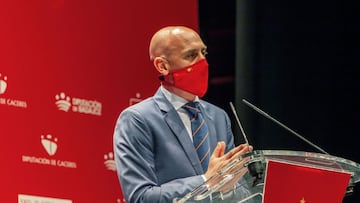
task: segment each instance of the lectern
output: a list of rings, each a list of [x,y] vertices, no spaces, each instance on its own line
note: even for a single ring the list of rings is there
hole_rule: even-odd
[[[233,203],[280,203],[284,202],[305,203],[341,203],[345,195],[351,194],[356,183],[360,182],[360,164],[343,158],[325,154],[300,151],[274,150],[255,150],[237,158],[237,159],[227,165],[215,175],[205,182],[183,197],[174,199],[172,203],[222,202]]]

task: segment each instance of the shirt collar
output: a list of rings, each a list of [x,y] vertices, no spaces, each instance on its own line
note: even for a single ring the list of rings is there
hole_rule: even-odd
[[[176,110],[177,110],[181,109],[183,105],[184,105],[189,102],[183,98],[172,93],[162,86],[161,85],[161,90],[170,103],[172,104],[175,109]],[[199,101],[199,97],[198,99],[197,95],[194,101]]]

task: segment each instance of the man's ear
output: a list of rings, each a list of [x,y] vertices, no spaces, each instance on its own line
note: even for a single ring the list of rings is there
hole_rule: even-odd
[[[169,71],[169,65],[167,61],[167,60],[162,57],[155,57],[153,61],[153,63],[158,72],[163,75],[168,75]]]

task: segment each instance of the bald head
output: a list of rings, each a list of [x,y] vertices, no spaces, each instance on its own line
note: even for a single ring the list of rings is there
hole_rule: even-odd
[[[150,42],[149,50],[150,60],[152,60],[156,57],[162,56],[167,58],[171,56],[171,54],[181,47],[182,46],[194,38],[201,41],[201,40],[197,32],[196,32],[190,28],[182,26],[169,26],[161,29],[154,34]]]

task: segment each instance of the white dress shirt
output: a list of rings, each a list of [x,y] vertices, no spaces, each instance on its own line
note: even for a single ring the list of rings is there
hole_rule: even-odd
[[[191,141],[193,141],[192,135],[191,124],[190,120],[189,115],[186,111],[186,110],[181,107],[185,105],[185,104],[189,102],[183,98],[176,95],[172,93],[162,86],[161,85],[161,90],[164,94],[165,96],[168,100],[173,106],[178,113],[181,119],[185,126]],[[194,101],[199,101],[199,97],[198,99],[197,95]]]

